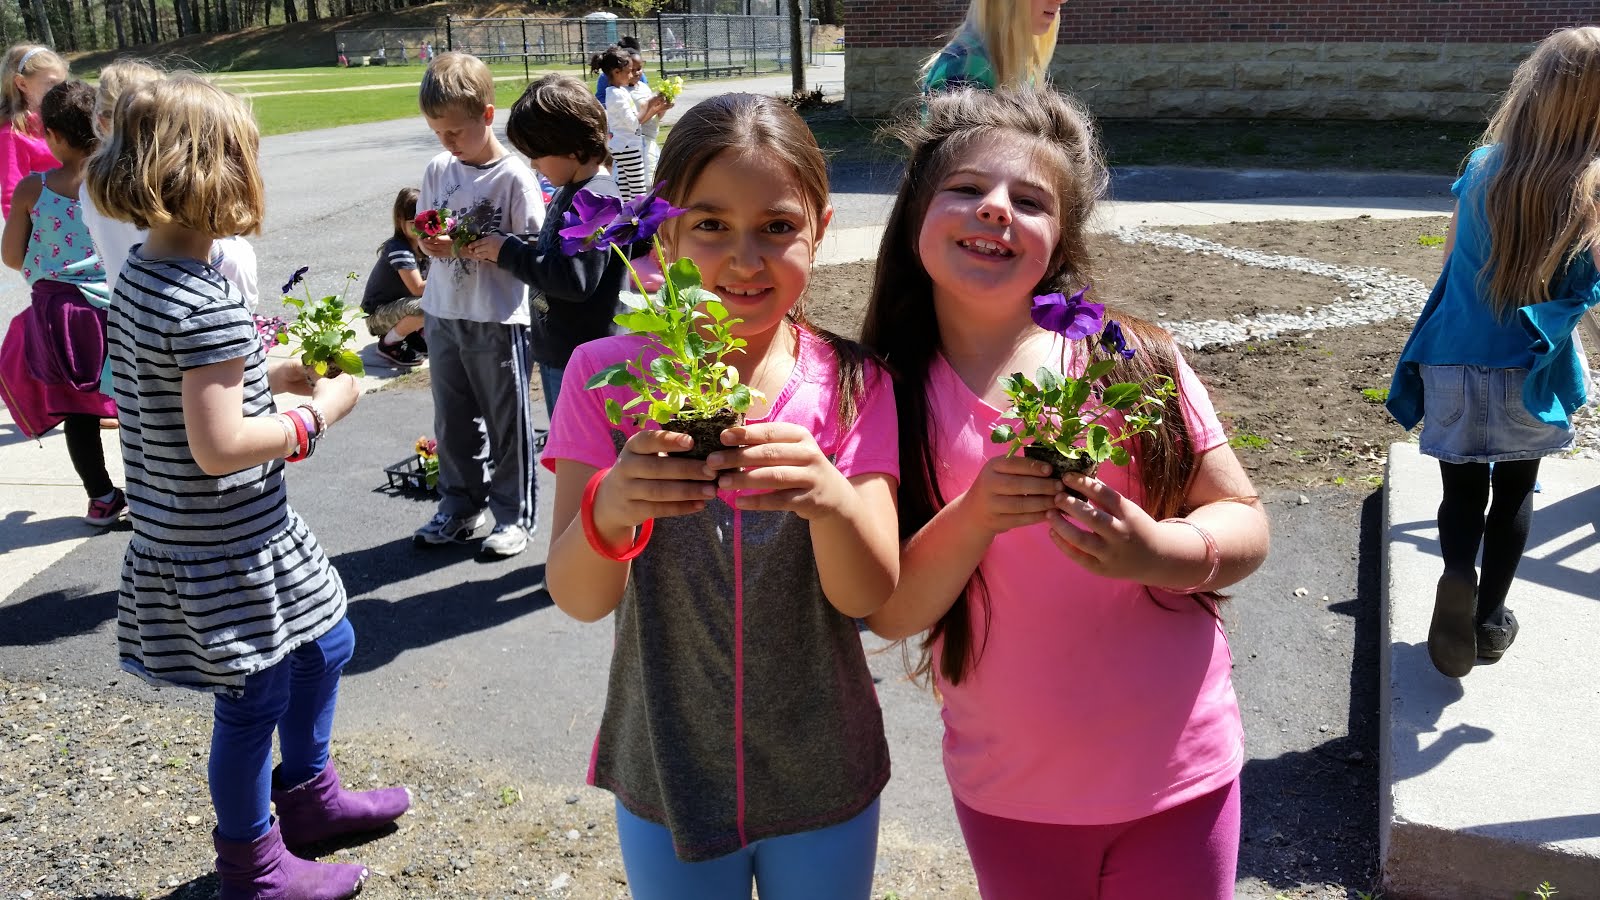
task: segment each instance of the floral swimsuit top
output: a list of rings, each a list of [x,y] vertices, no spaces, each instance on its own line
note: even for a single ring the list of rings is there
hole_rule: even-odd
[[[104,308],[110,303],[106,273],[92,241],[77,199],[64,197],[43,185],[31,215],[33,227],[23,262],[22,273],[30,285],[43,279],[76,285],[90,304]]]

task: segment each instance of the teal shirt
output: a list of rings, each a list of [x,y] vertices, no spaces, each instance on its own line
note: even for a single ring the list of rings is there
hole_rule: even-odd
[[[1404,428],[1414,427],[1424,416],[1420,366],[1471,365],[1493,368],[1526,368],[1531,372],[1522,389],[1524,406],[1546,423],[1567,427],[1570,415],[1586,402],[1582,363],[1573,344],[1573,331],[1583,313],[1600,302],[1600,275],[1587,248],[1556,279],[1549,301],[1521,307],[1514,316],[1501,320],[1480,294],[1480,273],[1488,267],[1489,229],[1485,207],[1488,183],[1501,164],[1496,146],[1477,149],[1469,158],[1466,171],[1451,189],[1458,199],[1456,240],[1442,273],[1407,342],[1391,382],[1388,410]]]
[[[970,87],[994,90],[998,83],[988,52],[979,36],[973,32],[963,29],[942,50],[922,79],[921,90],[927,94],[964,87]]]

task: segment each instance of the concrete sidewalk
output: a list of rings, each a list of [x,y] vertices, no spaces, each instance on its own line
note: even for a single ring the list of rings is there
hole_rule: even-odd
[[[1442,570],[1437,541],[1436,511],[1441,497],[1438,464],[1406,442],[1390,447],[1385,494],[1385,607],[1381,614],[1380,855],[1387,895],[1416,900],[1505,900],[1549,881],[1563,900],[1595,900],[1600,897],[1600,749],[1593,727],[1600,718],[1600,659],[1594,651],[1600,622],[1600,465],[1590,461],[1545,460],[1530,539],[1508,605],[1516,611],[1521,629],[1517,642],[1500,663],[1479,667],[1462,680],[1446,678],[1432,667],[1426,644],[1436,582]]]

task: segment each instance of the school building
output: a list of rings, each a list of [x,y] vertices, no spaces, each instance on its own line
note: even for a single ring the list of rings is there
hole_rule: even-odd
[[[1558,28],[1600,23],[1598,0],[1236,0],[1218,3],[1189,0],[1071,0],[1061,7],[1060,39],[1051,68],[1054,84],[1079,96],[1097,116],[1139,118],[1271,117],[1477,121],[1483,119],[1506,88],[1514,68],[1536,42]],[[942,45],[965,15],[967,0],[846,0],[846,102],[853,115],[883,117],[915,93],[919,64]]]

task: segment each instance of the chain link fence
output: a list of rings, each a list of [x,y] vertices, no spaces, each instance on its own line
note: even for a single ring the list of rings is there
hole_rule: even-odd
[[[335,64],[354,66],[371,65],[423,65],[430,57],[447,48],[445,29],[439,27],[412,27],[402,28],[340,30],[335,32]]]

